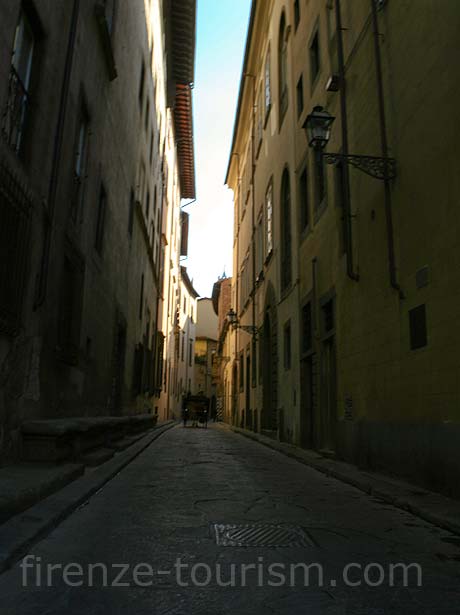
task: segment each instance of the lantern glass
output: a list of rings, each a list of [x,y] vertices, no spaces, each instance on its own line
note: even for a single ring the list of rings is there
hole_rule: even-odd
[[[236,324],[237,316],[233,308],[231,308],[228,313],[227,316],[228,319],[230,324],[232,325]]]
[[[330,138],[331,126],[335,118],[320,106],[316,106],[313,110],[307,117],[303,126],[307,133],[307,137],[309,146],[318,149],[324,149]]]

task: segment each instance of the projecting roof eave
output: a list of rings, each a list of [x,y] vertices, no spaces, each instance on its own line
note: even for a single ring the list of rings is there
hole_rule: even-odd
[[[186,84],[181,84],[177,83],[174,110],[174,114],[175,132],[179,165],[179,173],[181,193],[181,198],[192,199],[196,199],[194,148],[193,125],[192,99],[191,86]]]
[[[199,297],[199,294],[193,286],[193,285],[188,275],[186,268],[183,266],[181,266],[181,277],[190,295],[195,299]]]
[[[252,0],[251,10],[249,22],[248,32],[246,40],[243,66],[240,79],[239,91],[237,107],[235,117],[232,141],[226,175],[224,184],[228,184],[236,142],[241,111],[245,85],[245,75],[247,72],[251,42],[254,26],[257,0]]]

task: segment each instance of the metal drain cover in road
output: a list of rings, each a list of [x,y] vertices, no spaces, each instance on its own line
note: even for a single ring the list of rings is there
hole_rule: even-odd
[[[275,524],[239,525],[235,524],[214,524],[214,528],[217,545],[223,546],[242,547],[298,547],[313,546],[312,542],[300,527]]]

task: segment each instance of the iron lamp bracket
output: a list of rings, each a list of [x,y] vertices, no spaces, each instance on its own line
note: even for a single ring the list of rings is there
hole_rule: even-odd
[[[396,176],[396,159],[363,155],[356,155],[352,154],[346,155],[338,153],[322,153],[323,158],[327,164],[334,164],[346,162],[351,165],[369,175],[377,179],[383,180],[388,179],[394,179]]]

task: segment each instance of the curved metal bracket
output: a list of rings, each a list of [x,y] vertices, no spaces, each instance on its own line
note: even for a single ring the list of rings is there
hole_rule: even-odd
[[[362,155],[354,155],[352,154],[346,155],[338,153],[323,153],[323,158],[327,164],[336,164],[344,161],[367,174],[377,179],[385,180],[386,179],[394,179],[396,176],[396,163],[395,159]]]
[[[234,324],[233,327],[235,329],[241,329],[252,335],[255,340],[257,341],[258,337],[258,329],[256,326],[252,325],[246,325]]]

